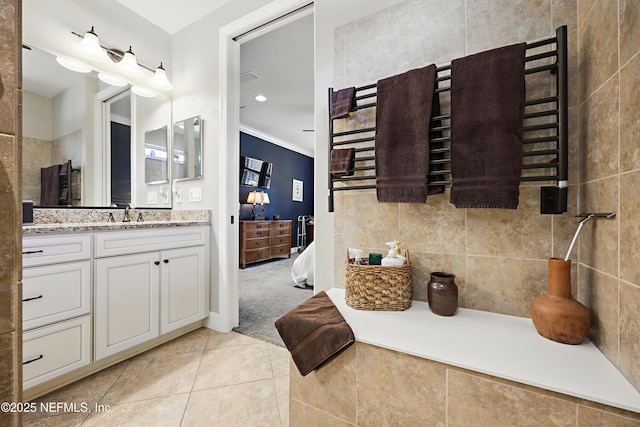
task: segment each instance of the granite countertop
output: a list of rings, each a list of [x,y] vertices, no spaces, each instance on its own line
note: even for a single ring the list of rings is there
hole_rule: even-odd
[[[22,226],[22,232],[24,236],[51,233],[85,232],[116,231],[141,229],[166,228],[186,226],[205,226],[210,224],[208,220],[163,220],[161,221],[125,222],[117,221],[112,223],[104,222],[66,223],[31,224]]]

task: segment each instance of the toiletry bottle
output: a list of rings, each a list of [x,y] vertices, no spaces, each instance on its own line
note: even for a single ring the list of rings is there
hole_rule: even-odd
[[[404,265],[405,261],[405,257],[399,255],[400,251],[398,246],[401,242],[397,240],[384,243],[390,248],[386,257],[382,259],[381,266],[400,266]]]

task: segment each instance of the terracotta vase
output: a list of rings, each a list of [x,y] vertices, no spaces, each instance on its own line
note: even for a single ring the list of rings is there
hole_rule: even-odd
[[[428,299],[428,303],[433,313],[443,316],[451,316],[455,314],[458,307],[458,288],[455,282],[455,275],[447,272],[432,272],[427,287]]]
[[[539,334],[548,339],[565,344],[580,344],[589,332],[590,326],[590,310],[571,297],[571,262],[558,258],[550,258],[548,262],[548,289],[547,293],[534,299],[530,306],[531,318]]]

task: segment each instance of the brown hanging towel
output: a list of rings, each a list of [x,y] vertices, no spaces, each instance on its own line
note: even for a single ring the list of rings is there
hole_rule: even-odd
[[[332,149],[331,151],[329,171],[334,177],[348,176],[353,175],[354,170],[355,152],[355,148],[345,148],[341,149]]]
[[[427,183],[429,168],[429,133],[436,74],[436,68],[434,64],[422,68],[411,70],[399,75],[377,81],[376,120],[375,151],[376,187],[378,201],[392,203],[425,203],[428,193]]]
[[[332,119],[344,118],[349,117],[351,111],[355,111],[356,105],[357,107],[355,96],[355,87],[351,87],[343,89],[333,93],[332,98]]]
[[[457,208],[498,208],[515,209],[518,205],[520,179],[522,170],[523,121],[525,89],[525,42],[495,49],[454,60],[451,64],[451,168],[452,182],[450,200]]]
[[[59,191],[59,179],[60,165],[53,165],[46,168],[41,168],[41,182],[40,205],[43,206],[56,206],[60,204],[59,201],[60,196]]]

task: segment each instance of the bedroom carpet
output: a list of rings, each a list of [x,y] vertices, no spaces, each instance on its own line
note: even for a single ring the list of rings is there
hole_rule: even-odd
[[[283,258],[247,265],[245,269],[239,269],[239,326],[232,330],[283,347],[285,346],[274,325],[274,321],[299,304],[313,295],[312,288],[302,289],[294,287],[295,283],[291,276],[291,267],[299,254],[295,253],[289,258]]]

